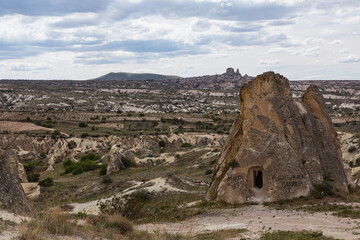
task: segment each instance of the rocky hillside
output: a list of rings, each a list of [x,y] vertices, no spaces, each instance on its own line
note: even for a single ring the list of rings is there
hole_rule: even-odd
[[[343,166],[340,145],[333,125],[327,112],[324,99],[315,85],[311,85],[302,97],[302,101],[297,101],[292,98],[289,81],[281,75],[270,72],[258,76],[253,80],[243,86],[240,91],[241,113],[234,123],[227,141],[217,162],[214,170],[215,174],[206,198],[220,200],[230,203],[239,203],[251,201],[273,201],[309,195],[312,189],[330,177],[334,182],[335,189],[348,192],[348,183]]]
[[[2,142],[2,148],[0,151],[0,209],[4,209],[9,210],[18,214],[29,214],[32,212],[31,207],[28,202],[25,194],[21,186],[20,181],[21,181],[17,176],[16,172],[17,170],[14,166],[9,160],[8,151],[13,142],[9,141],[10,142]]]
[[[166,75],[147,73],[134,73],[120,72],[116,73],[112,72],[107,74],[91,80],[138,80],[158,80],[173,79],[177,79],[181,77],[175,76]]]

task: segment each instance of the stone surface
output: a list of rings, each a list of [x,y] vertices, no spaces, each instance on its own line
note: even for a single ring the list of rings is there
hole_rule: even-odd
[[[31,214],[32,210],[26,198],[26,196],[20,184],[20,181],[17,174],[17,169],[12,168],[10,163],[8,163],[7,158],[7,150],[9,145],[3,145],[0,151],[0,209],[10,210],[15,213],[20,214]]]
[[[25,193],[26,197],[30,200],[35,200],[40,196],[41,190],[40,192],[40,187],[38,183],[31,182],[29,183],[21,183],[21,185]]]
[[[215,166],[213,179],[206,197],[209,201],[213,199],[231,203],[274,201],[282,199],[288,199],[308,195],[315,185],[322,183],[325,177],[331,177],[337,190],[347,192],[347,181],[343,166],[339,144],[336,137],[336,133],[327,112],[323,98],[315,86],[310,86],[303,97],[303,102],[296,101],[292,98],[288,79],[271,71],[258,76],[253,80],[243,86],[240,91],[241,113],[233,124],[229,137]]]
[[[114,145],[110,151],[109,156],[110,154],[110,160],[107,166],[107,170],[106,173],[109,174],[113,173],[125,168],[126,167],[123,161],[123,157],[124,158],[128,159],[131,163],[132,167],[136,165],[135,160],[135,156],[131,151],[127,151],[123,152],[122,151],[117,145]]]

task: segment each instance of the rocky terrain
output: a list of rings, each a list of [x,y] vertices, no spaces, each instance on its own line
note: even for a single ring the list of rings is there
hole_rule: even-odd
[[[327,112],[323,98],[315,85],[311,85],[302,97],[302,102],[293,100],[288,80],[281,75],[270,72],[258,76],[253,80],[242,87],[240,91],[241,113],[234,123],[229,137],[215,166],[215,175],[207,195],[207,199],[216,199],[231,203],[275,201],[309,195],[314,186],[321,184],[327,176],[331,176],[335,188],[340,191],[348,192],[348,183],[343,167],[340,146],[335,129]],[[251,178],[259,178],[252,172],[259,171],[261,175],[259,184]]]
[[[283,113],[276,115],[276,111],[266,112],[265,107],[282,105],[280,100],[247,112],[249,102],[259,104],[261,99],[254,96],[240,100],[238,93],[241,86],[254,79],[230,68],[223,74],[190,78],[165,80],[113,81],[102,80],[80,81],[0,81],[0,146],[9,146],[6,151],[2,151],[1,164],[7,164],[0,176],[6,184],[0,187],[1,195],[8,211],[27,214],[33,210],[36,214],[28,218],[0,211],[0,240],[20,236],[24,239],[99,239],[106,235],[106,239],[257,239],[277,231],[295,231],[302,236],[319,235],[321,230],[324,235],[342,239],[357,239],[358,216],[360,196],[356,186],[350,186],[348,194],[344,194],[344,179],[337,178],[337,189],[315,196],[307,187],[307,196],[289,201],[281,201],[266,206],[241,204],[229,205],[214,201],[208,202],[205,197],[216,171],[216,161],[225,157],[221,152],[228,136],[233,136],[235,131],[229,130],[241,111],[266,135],[281,133],[275,145],[286,145],[295,167],[283,167],[284,171],[300,171],[307,175],[306,185],[315,185],[322,182],[325,172],[332,171],[334,166],[326,164],[338,158],[341,150],[343,160],[350,166],[346,168],[345,174],[359,184],[360,156],[359,81],[289,81],[287,88],[279,86],[270,89],[280,92],[276,96],[290,101],[281,107]],[[133,230],[125,233],[119,231],[112,219],[120,214],[132,221]],[[320,108],[329,113],[330,119],[318,109],[317,99],[318,91],[309,86],[314,83],[325,99]],[[325,151],[312,140],[322,138],[327,145]],[[263,117],[256,118],[260,115],[279,118],[273,125]],[[311,167],[322,165],[319,176],[312,174]],[[10,195],[3,194],[9,185],[16,186]],[[250,132],[246,138],[249,144],[257,141]],[[326,215],[331,216],[333,227],[323,220]],[[251,212],[254,216],[247,221],[239,220]],[[266,146],[266,138],[258,140],[262,147]],[[285,221],[295,221],[297,225],[286,225]],[[247,157],[259,150],[253,146],[254,152],[248,152]],[[332,120],[335,129],[328,131]],[[240,110],[239,103],[248,106]],[[305,135],[303,128],[310,130]],[[310,225],[317,221],[316,228]],[[308,88],[305,99],[301,99]],[[307,151],[300,151],[306,145]],[[261,126],[269,126],[265,131]],[[281,119],[287,119],[283,125]]]

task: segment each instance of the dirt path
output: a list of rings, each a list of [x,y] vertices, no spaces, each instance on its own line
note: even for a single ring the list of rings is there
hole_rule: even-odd
[[[245,229],[249,230],[243,236],[252,239],[258,238],[264,233],[269,231],[284,230],[298,231],[305,230],[322,231],[324,235],[333,237],[339,239],[360,239],[360,220],[355,220],[347,218],[334,217],[331,213],[312,213],[296,211],[282,210],[271,209],[262,205],[254,205],[236,209],[215,210],[207,214],[203,215],[178,223],[148,224],[138,225],[136,228],[140,230],[152,232],[157,230],[171,233],[194,234],[224,229]]]
[[[27,217],[21,216],[1,210],[0,211],[0,221],[10,221],[15,223],[18,224],[25,220],[29,220],[31,218]],[[18,234],[18,230],[16,227],[12,226],[11,226],[2,231],[0,231],[0,240],[7,240],[16,239],[16,238]]]

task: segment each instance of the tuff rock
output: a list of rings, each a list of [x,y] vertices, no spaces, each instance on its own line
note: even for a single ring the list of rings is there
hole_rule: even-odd
[[[27,200],[24,192],[20,183],[20,180],[17,173],[17,169],[11,164],[7,161],[8,155],[7,153],[8,145],[3,145],[0,151],[0,209],[6,209],[18,214],[32,214],[32,209]]]
[[[212,182],[206,196],[207,200],[218,200],[233,204],[253,201],[258,202],[266,202],[299,197],[309,195],[314,186],[320,184],[326,179],[332,179],[337,190],[347,192],[348,183],[344,170],[339,142],[335,130],[327,112],[323,97],[316,86],[312,85],[308,88],[301,101],[297,101],[292,98],[288,79],[273,72],[267,72],[257,77],[242,87],[240,93],[241,113],[234,122],[228,138],[216,163]]]

